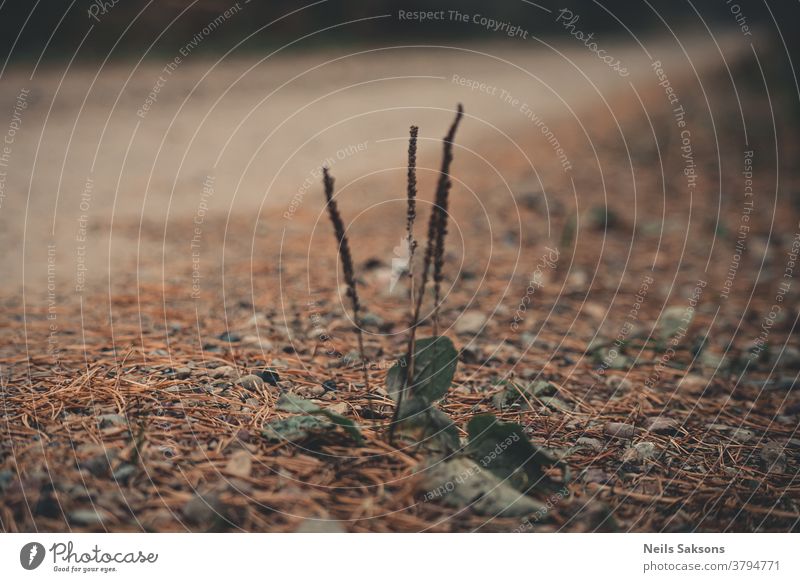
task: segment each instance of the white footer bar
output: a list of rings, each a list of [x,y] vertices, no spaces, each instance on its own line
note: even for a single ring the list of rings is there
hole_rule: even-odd
[[[74,580],[85,579],[117,581],[172,580],[171,576],[185,576],[186,582],[256,579],[263,580],[298,580],[408,582],[435,580],[539,580],[612,579],[618,582],[629,580],[800,580],[800,537],[789,534],[288,534],[226,534],[0,534],[0,577],[4,580]]]

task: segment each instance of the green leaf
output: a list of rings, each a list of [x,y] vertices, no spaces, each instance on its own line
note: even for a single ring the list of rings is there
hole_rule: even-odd
[[[446,455],[459,449],[461,445],[458,431],[452,419],[445,413],[419,398],[405,399],[398,416],[398,427],[396,433],[399,439],[430,454],[437,454]]]
[[[388,370],[386,378],[386,388],[389,396],[397,403],[399,394],[403,391],[406,377],[406,358],[402,357]]]
[[[562,249],[571,249],[576,239],[577,225],[577,219],[575,214],[570,214],[563,226],[560,237],[560,245]]]
[[[541,400],[545,403],[546,397],[550,397],[556,394],[558,388],[553,384],[544,380],[540,380],[532,382],[523,387],[521,385],[509,380],[503,382],[504,388],[495,394],[492,398],[493,405],[499,410],[504,410],[517,404],[520,410],[526,410],[530,409],[529,403],[534,404],[537,399]]]
[[[275,419],[265,424],[262,429],[262,435],[270,441],[278,442],[282,441],[295,442],[305,441],[318,434],[335,428],[333,423],[325,419],[307,415],[303,415],[282,419]]]
[[[559,398],[554,396],[544,396],[539,399],[546,407],[552,410],[559,412],[566,412],[572,410],[571,406],[567,403]]]
[[[299,396],[288,393],[283,393],[279,399],[277,404],[277,408],[288,412],[303,413],[310,415],[323,416],[327,418],[332,425],[339,426],[344,430],[359,444],[363,443],[363,438],[357,425],[350,419],[337,413],[335,413]]]
[[[545,467],[560,467],[563,479],[568,479],[565,466],[543,449],[533,445],[525,435],[521,425],[514,423],[501,423],[493,414],[481,414],[472,418],[468,424],[469,440],[466,453],[480,465],[493,473],[502,480],[506,480],[517,489],[526,493],[534,488],[552,488],[556,485],[545,473]]]
[[[311,414],[319,412],[323,408],[318,405],[306,399],[291,393],[283,393],[280,397],[277,403],[277,408],[284,411],[296,413],[307,413]]]
[[[468,508],[478,515],[504,517],[523,516],[547,510],[545,505],[530,498],[498,478],[492,473],[471,460],[457,455],[445,461],[433,463],[423,469],[423,477],[420,482],[424,501],[430,501],[461,509]]]
[[[452,383],[457,368],[458,354],[451,340],[443,336],[419,339],[415,344],[414,369],[414,377],[408,386],[409,392],[414,398],[418,398],[430,405],[445,396]],[[396,402],[400,393],[404,387],[408,366],[404,355],[387,373],[387,391]]]
[[[663,310],[654,330],[654,336],[662,341],[666,341],[671,339],[683,330],[688,329],[692,321],[694,315],[694,311],[688,311],[684,308],[679,306],[672,306]]]

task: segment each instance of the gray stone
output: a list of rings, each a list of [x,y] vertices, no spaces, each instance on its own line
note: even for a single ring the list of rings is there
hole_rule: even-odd
[[[624,463],[640,464],[652,459],[656,453],[656,447],[654,443],[648,442],[640,442],[627,449],[623,455],[622,460]]]
[[[107,512],[99,508],[97,509],[84,509],[72,511],[68,514],[68,518],[71,524],[89,526],[102,524],[111,520],[111,515]]]
[[[205,495],[195,494],[183,507],[182,512],[187,521],[192,524],[201,525],[212,523],[222,512],[222,504],[216,494],[209,494]]]
[[[469,311],[461,314],[454,326],[455,332],[459,334],[476,334],[480,332],[488,320],[487,316],[483,313],[478,311]]]
[[[544,396],[539,399],[546,407],[554,411],[563,412],[571,410],[571,406],[564,401],[554,396]]]
[[[653,417],[647,419],[644,424],[645,428],[650,432],[657,434],[666,434],[670,435],[675,434],[679,431],[679,426],[678,422],[672,419],[664,417]]]
[[[779,364],[782,368],[795,369],[800,368],[800,350],[792,346],[785,346],[782,353],[780,355]]]
[[[460,509],[468,509],[480,515],[507,517],[528,515],[544,509],[543,505],[513,488],[507,481],[501,480],[469,459],[461,457],[454,457],[446,461],[437,462],[423,470],[423,477],[419,483],[426,502],[434,502]]]
[[[620,438],[633,438],[636,433],[636,427],[631,424],[615,422],[608,422],[604,428],[604,433],[609,436]]]
[[[121,426],[127,424],[127,422],[124,416],[117,414],[103,414],[98,417],[99,424],[101,428],[105,428],[113,426]]]
[[[731,434],[731,438],[732,440],[742,444],[745,444],[753,440],[755,436],[752,430],[741,428],[736,428]]]
[[[241,342],[242,345],[248,347],[260,348],[263,351],[273,351],[274,347],[273,343],[269,339],[255,335],[249,334],[242,337]]]
[[[602,469],[594,467],[590,467],[583,471],[580,476],[581,480],[585,483],[596,483],[605,484],[612,480],[612,476]]]
[[[373,328],[380,328],[384,324],[384,320],[379,316],[373,313],[368,312],[361,316],[361,323],[364,327]]]
[[[633,386],[631,381],[626,378],[622,376],[608,376],[605,381],[606,385],[615,390],[621,392],[627,392],[631,390]]]
[[[346,402],[340,402],[327,408],[336,414],[345,415],[349,412],[350,408]]]
[[[315,384],[315,385],[299,387],[293,390],[293,392],[305,398],[317,398],[323,395],[326,391],[324,387],[320,385]]]
[[[595,451],[603,450],[603,443],[599,440],[594,438],[586,437],[580,437],[577,441],[577,445],[587,447]]]
[[[306,518],[303,521],[296,530],[297,533],[345,533],[345,530],[338,521],[327,519],[328,520]]]
[[[785,473],[787,460],[783,446],[776,442],[772,441],[766,443],[761,447],[760,454],[760,459],[765,471],[769,473]]]
[[[128,464],[124,464],[117,468],[112,475],[113,480],[123,483],[126,483],[136,472],[136,467],[132,465]]]
[[[693,311],[689,311],[683,306],[673,306],[664,309],[656,325],[655,335],[662,340],[666,340],[671,338],[684,328],[688,328],[691,323],[693,316]]]
[[[215,369],[210,372],[211,377],[215,379],[231,378],[236,375],[236,371],[234,367],[228,365],[224,365]]]
[[[236,383],[243,388],[252,391],[257,391],[261,389],[264,385],[264,381],[260,377],[256,375],[251,374],[243,376],[236,381]]]

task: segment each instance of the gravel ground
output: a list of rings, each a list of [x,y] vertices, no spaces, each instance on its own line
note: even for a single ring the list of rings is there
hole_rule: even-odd
[[[144,119],[136,114],[162,64],[145,63],[128,82],[129,67],[105,69],[84,103],[94,70],[76,70],[59,86],[60,71],[42,71],[32,82],[15,70],[17,85],[32,88],[0,217],[5,254],[0,336],[3,436],[0,452],[0,527],[6,531],[177,531],[190,530],[309,531],[791,531],[800,520],[797,292],[793,269],[798,242],[797,164],[777,167],[776,152],[796,160],[796,136],[777,131],[792,112],[767,95],[746,46],[735,36],[718,38],[728,69],[708,42],[685,46],[694,67],[665,39],[645,43],[659,70],[638,46],[610,46],[631,69],[629,80],[611,76],[581,45],[563,47],[572,64],[559,57],[494,49],[361,55],[313,69],[335,55],[308,54],[266,63],[190,63],[177,72]],[[383,387],[386,371],[404,351],[408,308],[406,280],[394,272],[405,221],[405,139],[408,124],[420,124],[418,238],[423,238],[445,130],[459,100],[468,112],[456,142],[441,324],[460,352],[456,383],[441,405],[460,429],[479,411],[522,424],[530,441],[552,450],[570,468],[571,478],[556,494],[534,496],[544,509],[526,521],[432,498],[421,451],[388,445],[385,430],[394,408]],[[357,347],[316,168],[329,158],[357,267],[373,396],[366,397],[361,371],[347,356]],[[263,424],[290,416],[275,405],[285,392],[303,395],[357,422],[365,439],[361,447],[337,430],[314,444],[274,442],[262,434]],[[262,104],[267,93],[303,70],[311,71]],[[10,82],[1,99],[12,110],[16,91]],[[460,78],[485,83],[472,91]]]

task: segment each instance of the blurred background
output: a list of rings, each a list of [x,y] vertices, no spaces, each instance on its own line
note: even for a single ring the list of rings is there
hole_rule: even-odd
[[[609,129],[625,139],[624,113],[643,108],[658,117],[668,109],[651,64],[662,61],[671,85],[700,100],[690,113],[702,124],[734,123],[725,113],[714,119],[715,106],[733,104],[740,119],[767,113],[745,105],[736,84],[767,87],[783,118],[776,131],[793,131],[798,118],[796,77],[790,61],[796,55],[797,37],[784,27],[795,21],[796,3],[724,2],[498,2],[313,2],[102,2],[5,2],[0,9],[0,37],[4,53],[0,107],[11,123],[22,94],[25,107],[9,158],[0,218],[0,243],[13,250],[1,259],[8,285],[21,284],[26,261],[34,261],[24,277],[41,282],[46,275],[47,241],[55,241],[66,260],[57,260],[56,275],[74,283],[111,281],[115,267],[124,274],[163,262],[171,242],[184,247],[201,204],[208,206],[205,236],[222,231],[229,218],[316,213],[301,202],[318,186],[318,167],[331,158],[350,189],[355,212],[403,189],[386,187],[401,174],[404,129],[412,122],[421,126],[423,140],[441,137],[456,102],[462,101],[475,122],[464,124],[465,145],[504,142],[477,152],[482,160],[465,168],[472,191],[506,186],[544,190],[567,206],[575,206],[559,145],[576,139],[586,145],[598,137],[584,120],[593,117],[611,124],[599,134],[610,140]],[[572,155],[573,179],[592,190],[603,181],[597,173],[625,171]],[[515,140],[537,134],[542,154],[531,158]],[[621,76],[590,50],[590,37],[610,60],[629,74]],[[424,167],[436,168],[436,148],[420,148]],[[75,249],[76,231],[86,228],[93,244]],[[221,244],[203,256],[218,272]],[[659,134],[650,148],[676,128],[655,120]],[[248,241],[258,227],[240,226]],[[633,144],[648,140],[647,132],[632,137]],[[213,204],[209,204],[206,183],[213,183]],[[560,120],[568,120],[556,134],[548,134]],[[427,20],[402,14],[433,13]],[[500,163],[503,180],[491,176]],[[767,130],[756,120],[751,131]]]

